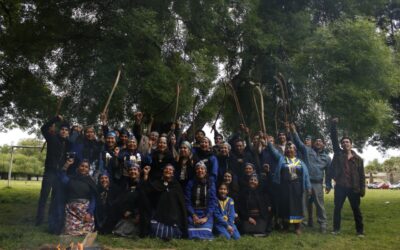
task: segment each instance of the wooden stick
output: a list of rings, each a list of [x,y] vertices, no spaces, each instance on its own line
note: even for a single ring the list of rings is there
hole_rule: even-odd
[[[177,83],[176,90],[176,104],[175,109],[174,118],[173,122],[175,123],[177,119],[177,116],[179,104],[180,91],[180,87],[179,83]]]
[[[112,89],[105,106],[102,113],[105,113],[107,110],[110,103],[112,97],[117,86],[119,82],[120,77],[122,69],[122,66],[120,66],[118,71],[117,76]]]
[[[232,82],[231,81],[228,85],[230,86],[232,93],[235,103],[237,110],[239,114],[240,119],[241,117],[242,124],[246,127],[247,127],[245,121],[240,105],[239,100],[237,96],[236,92],[233,86]]]

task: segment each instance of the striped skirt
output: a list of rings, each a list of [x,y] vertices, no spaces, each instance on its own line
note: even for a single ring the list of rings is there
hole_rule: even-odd
[[[90,222],[84,222],[84,218],[87,213],[89,206],[89,200],[85,200],[81,199],[83,200],[78,200],[67,203],[65,210],[66,213],[65,234],[70,235],[78,236],[85,235],[90,232],[94,232],[94,217],[92,216]]]
[[[171,239],[176,238],[174,239],[179,239],[182,237],[182,233],[178,226],[176,225],[172,226],[166,225],[155,220],[151,220],[151,236],[154,237],[164,239]]]

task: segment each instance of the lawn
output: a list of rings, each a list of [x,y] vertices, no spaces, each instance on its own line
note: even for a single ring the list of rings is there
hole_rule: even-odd
[[[98,236],[97,243],[109,249],[166,248],[173,249],[276,249],[386,249],[400,249],[400,190],[367,190],[366,197],[362,199],[361,209],[364,217],[365,231],[366,237],[362,239],[355,236],[354,222],[349,204],[346,201],[342,214],[342,233],[338,237],[330,234],[323,235],[319,233],[317,229],[305,229],[301,236],[276,232],[265,238],[242,237],[239,241],[229,241],[219,238],[211,242],[183,240],[175,240],[168,242],[152,239],[129,239],[110,236]],[[78,242],[82,239],[74,239],[51,235],[46,232],[46,225],[39,227],[34,227],[34,220],[36,209],[36,205],[40,189],[40,182],[32,181],[12,181],[12,188],[6,188],[6,181],[0,181],[0,249],[38,249],[45,244],[54,244],[61,243],[66,245],[72,241]],[[329,229],[332,224],[333,194],[328,194],[326,198],[326,205],[329,221]]]

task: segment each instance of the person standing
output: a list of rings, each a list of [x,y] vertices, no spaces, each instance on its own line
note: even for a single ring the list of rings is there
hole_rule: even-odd
[[[49,210],[49,229],[51,233],[61,233],[62,225],[62,220],[64,212],[61,199],[63,198],[61,185],[59,183],[57,174],[64,165],[70,145],[68,138],[69,136],[69,124],[63,120],[62,115],[58,115],[50,120],[41,127],[41,132],[47,143],[47,151],[45,163],[45,167],[37,210],[36,221],[36,225],[38,226],[42,224],[44,219],[45,209],[47,199],[51,190],[51,202]],[[50,129],[55,123],[60,123],[60,129],[58,133],[52,133]]]
[[[339,234],[341,227],[341,211],[346,198],[348,198],[352,209],[355,222],[356,232],[359,237],[364,237],[364,230],[363,219],[360,208],[361,198],[365,196],[365,177],[363,159],[352,150],[352,141],[350,137],[345,136],[340,140],[341,148],[339,146],[337,131],[338,118],[333,118],[331,126],[331,137],[334,153],[334,154],[331,166],[329,170],[329,183],[332,177],[336,183],[334,190],[334,201],[333,234]],[[328,188],[327,193],[331,190]]]
[[[312,193],[310,199],[306,196],[306,202],[308,213],[308,226],[312,227],[313,223],[313,203],[315,204],[317,213],[317,220],[320,225],[320,230],[322,233],[326,233],[327,225],[327,219],[325,210],[324,205],[324,200],[323,181],[325,176],[326,188],[329,189],[331,188],[331,184],[327,182],[326,174],[331,163],[331,160],[329,156],[324,150],[324,141],[320,138],[315,138],[314,145],[313,149],[310,142],[309,146],[301,141],[294,124],[291,124],[291,134],[295,144],[298,149],[301,153],[301,157],[299,157],[307,166],[310,178]]]

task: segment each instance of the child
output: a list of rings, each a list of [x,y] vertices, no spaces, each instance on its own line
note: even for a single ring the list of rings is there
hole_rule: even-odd
[[[215,230],[218,235],[222,235],[228,239],[234,238],[235,240],[241,238],[237,228],[234,223],[235,217],[235,212],[234,203],[233,199],[227,196],[228,192],[228,186],[223,183],[219,185],[218,192],[218,205],[216,209],[214,214],[215,220]]]

